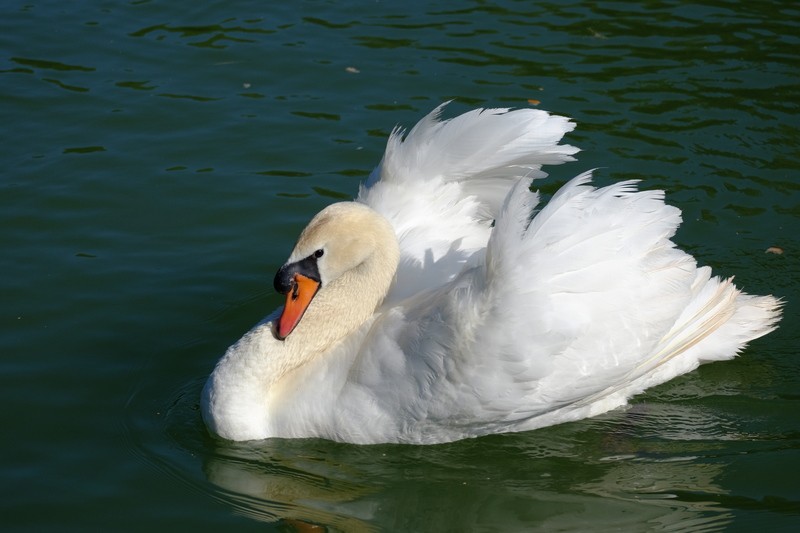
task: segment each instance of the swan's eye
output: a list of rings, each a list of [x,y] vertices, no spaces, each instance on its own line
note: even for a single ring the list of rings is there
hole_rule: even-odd
[[[313,254],[315,258],[319,258],[323,256],[324,254],[324,250],[322,249],[318,249]]]

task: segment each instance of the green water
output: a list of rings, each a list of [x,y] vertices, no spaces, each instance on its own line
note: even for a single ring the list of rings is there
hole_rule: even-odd
[[[4,530],[253,529],[307,531],[310,523],[342,531],[694,530],[787,531],[800,527],[800,370],[797,304],[800,296],[800,10],[795,2],[423,2],[210,2],[70,2],[10,0],[0,7],[0,310],[0,390],[3,436],[0,446],[0,525]],[[735,361],[710,365],[635,398],[630,408],[588,420],[524,434],[497,436],[432,447],[361,447],[318,441],[282,441],[234,445],[210,438],[198,414],[198,391],[224,349],[280,302],[271,289],[272,274],[285,259],[299,230],[318,209],[340,198],[350,198],[381,155],[386,135],[397,122],[409,126],[439,103],[452,98],[451,114],[476,106],[531,106],[574,117],[579,126],[567,140],[583,149],[578,162],[555,168],[543,188],[547,193],[580,171],[599,166],[598,182],[642,177],[645,188],[664,188],[685,214],[678,244],[752,293],[773,293],[789,301],[780,330],[754,343]]]

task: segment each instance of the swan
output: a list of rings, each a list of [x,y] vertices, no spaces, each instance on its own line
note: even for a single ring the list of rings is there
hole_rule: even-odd
[[[596,188],[588,171],[567,182],[542,208],[530,182],[545,175],[541,166],[571,161],[578,149],[560,141],[575,125],[567,118],[532,109],[476,109],[443,121],[440,105],[408,132],[396,127],[389,137],[383,159],[362,186],[355,201],[332,204],[313,217],[274,279],[275,289],[286,297],[285,305],[264,319],[225,352],[206,382],[201,395],[201,414],[210,432],[233,442],[271,438],[321,438],[350,443],[440,443],[495,433],[524,431],[593,416],[621,406],[633,395],[696,368],[701,363],[733,358],[748,342],[777,328],[782,302],[772,296],[749,296],[696,262],[670,240],[682,219],[678,209],[665,204],[663,191],[639,191],[634,180]]]

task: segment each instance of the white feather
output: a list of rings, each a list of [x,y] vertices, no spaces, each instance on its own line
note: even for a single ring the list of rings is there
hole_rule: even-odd
[[[509,191],[521,177],[538,178],[547,176],[540,167],[572,161],[577,148],[559,143],[563,135],[575,128],[569,119],[533,109],[476,109],[445,121],[439,120],[444,104],[426,116],[404,137],[404,130],[397,128],[391,134],[382,160],[360,191],[358,199],[386,217],[394,227],[400,242],[401,256],[396,283],[387,302],[399,301],[421,288],[438,286],[453,279],[463,269],[480,261],[491,233],[491,225]]]

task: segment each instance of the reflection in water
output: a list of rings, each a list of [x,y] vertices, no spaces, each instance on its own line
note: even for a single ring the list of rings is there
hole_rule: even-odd
[[[606,498],[639,503],[643,507],[649,507],[647,515],[647,529],[658,530],[688,530],[721,528],[732,519],[732,514],[715,500],[724,490],[714,482],[721,473],[723,464],[705,464],[692,457],[661,460],[643,459],[633,456],[613,459],[614,467],[608,469],[601,478],[579,485],[577,490]]]
[[[292,524],[299,529],[304,525],[323,525],[337,530],[352,531],[370,531],[374,529],[369,523],[375,518],[375,510],[366,497],[365,485],[348,481],[335,466],[322,461],[315,461],[312,457],[296,456],[281,449],[281,443],[269,443],[261,447],[221,444],[214,454],[209,455],[204,471],[209,481],[224,491],[222,495],[239,513],[263,521],[281,521]]]
[[[205,438],[214,451],[198,454],[207,458],[202,471],[219,492],[215,495],[230,504],[237,513],[268,522],[280,521],[298,530],[318,525],[334,531],[409,530],[471,530],[483,528],[502,530],[559,529],[582,530],[712,530],[722,528],[733,516],[718,500],[726,491],[718,479],[727,463],[715,457],[720,438],[738,439],[735,426],[701,409],[659,404],[643,404],[599,418],[518,435],[503,435],[434,446],[356,446],[313,440],[271,440],[254,443],[231,443]]]

